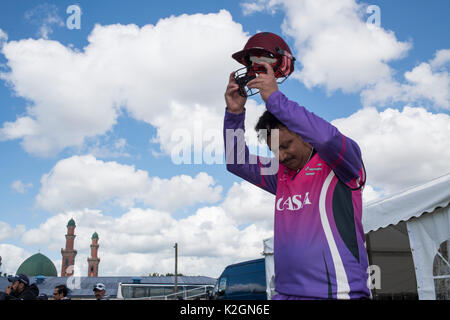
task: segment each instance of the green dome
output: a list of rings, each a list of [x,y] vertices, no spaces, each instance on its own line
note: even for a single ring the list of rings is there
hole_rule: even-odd
[[[24,261],[17,270],[16,274],[24,274],[30,277],[41,275],[43,276],[50,277],[52,276],[57,277],[57,271],[55,266],[51,260],[41,253],[37,253]]]
[[[70,219],[67,225],[67,227],[71,226],[75,227],[76,225],[75,226],[75,221],[72,219]]]
[[[98,232],[94,232],[94,234],[93,234],[91,239],[99,239],[99,237],[97,233]]]

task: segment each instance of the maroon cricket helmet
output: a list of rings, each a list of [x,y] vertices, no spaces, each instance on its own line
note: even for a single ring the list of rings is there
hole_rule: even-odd
[[[276,78],[287,77],[294,71],[294,62],[295,60],[289,47],[281,37],[273,33],[267,32],[261,32],[252,36],[247,42],[243,50],[236,52],[232,56],[235,60],[247,67],[251,67],[252,65],[251,56],[273,58],[277,60],[271,65],[273,66]]]

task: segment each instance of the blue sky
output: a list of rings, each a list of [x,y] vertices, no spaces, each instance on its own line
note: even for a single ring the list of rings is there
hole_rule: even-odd
[[[369,179],[364,201],[371,201],[390,193],[449,173],[449,82],[450,44],[448,36],[450,3],[444,0],[422,1],[345,1],[332,8],[324,1],[318,10],[309,0],[201,1],[17,1],[1,0],[0,5],[1,70],[0,91],[0,192],[0,253],[4,262],[0,270],[13,273],[24,258],[40,250],[60,266],[60,248],[64,246],[65,222],[74,215],[76,222],[79,269],[84,273],[90,235],[95,229],[100,236],[101,275],[171,272],[172,242],[179,241],[184,273],[217,276],[226,264],[259,257],[263,238],[272,236],[273,198],[226,172],[224,164],[173,164],[170,153],[175,144],[170,134],[185,124],[202,124],[193,115],[203,115],[203,134],[209,129],[221,132],[224,103],[223,94],[229,73],[239,67],[231,58],[231,54],[243,47],[247,38],[258,31],[270,31],[285,37],[297,57],[296,74],[279,87],[288,97],[329,121],[361,145]],[[77,4],[82,10],[81,29],[68,30],[66,8]],[[381,13],[380,28],[371,32],[365,22],[371,16],[365,12],[366,5],[378,5]],[[247,104],[248,128],[264,110],[261,99],[257,96]],[[135,221],[141,221],[138,231],[132,232]],[[337,44],[323,42],[331,36]],[[206,242],[210,245],[193,247],[200,242]]]

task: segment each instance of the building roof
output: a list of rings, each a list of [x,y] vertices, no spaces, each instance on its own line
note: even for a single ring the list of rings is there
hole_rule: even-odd
[[[36,283],[39,289],[39,294],[45,294],[51,297],[53,293],[53,289],[58,285],[62,284],[71,285],[77,287],[70,292],[69,296],[75,298],[94,298],[93,292],[93,288],[96,283],[103,283],[106,287],[106,294],[112,298],[116,297],[119,283],[133,283],[133,279],[139,278],[142,284],[167,284],[174,285],[174,276],[150,277],[143,277],[129,276],[127,277],[75,277],[71,278],[67,277],[46,277],[42,283],[38,283],[35,277],[30,278],[30,283]],[[217,279],[203,276],[178,276],[178,285],[188,284],[195,285],[214,285]],[[8,281],[6,277],[0,277],[0,288],[6,288],[8,285]]]
[[[363,217],[364,232],[374,231],[378,229],[397,224],[401,221],[407,221],[413,217],[420,217],[423,213],[432,212],[439,207],[447,207],[450,203],[450,174],[447,174],[423,184],[412,187],[398,193],[396,193],[378,200],[373,201],[364,206]]]
[[[97,233],[98,232],[94,232],[94,234],[93,234],[91,239],[99,239],[99,237]]]
[[[55,266],[51,260],[41,253],[37,253],[24,261],[19,267],[16,274],[24,274],[30,277],[42,275],[48,277],[57,277],[57,271]]]

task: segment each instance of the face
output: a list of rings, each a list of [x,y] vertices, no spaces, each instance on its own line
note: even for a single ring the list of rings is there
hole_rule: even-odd
[[[105,290],[96,290],[95,289],[94,294],[96,298],[96,299],[100,299],[103,298],[106,292]]]
[[[271,146],[272,142],[271,139],[274,134],[272,129],[272,134],[268,136],[267,143],[270,149],[278,158],[280,163],[292,170],[301,169],[306,163],[311,153],[312,148],[310,144],[306,143],[300,136],[286,128],[287,127],[282,127],[278,130],[279,134],[279,146],[278,150],[273,150]]]
[[[62,293],[58,293],[58,290],[56,289],[54,289],[53,296],[54,300],[61,300],[63,298],[63,294]]]
[[[12,292],[17,293],[18,293],[22,292],[25,286],[24,284],[19,281],[15,281],[11,286],[12,290]]]

